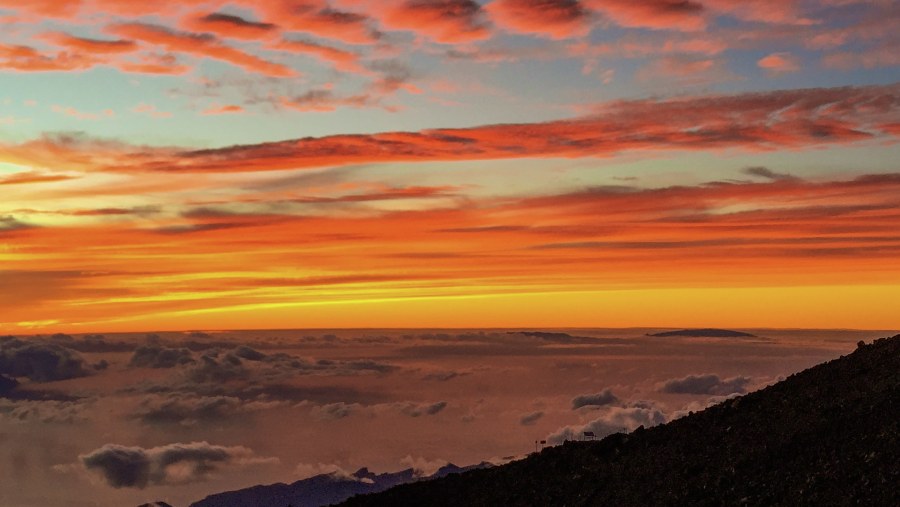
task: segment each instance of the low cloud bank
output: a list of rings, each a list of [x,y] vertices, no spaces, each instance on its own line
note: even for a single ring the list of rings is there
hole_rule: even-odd
[[[572,406],[573,410],[583,407],[594,406],[603,406],[618,402],[618,398],[608,388],[598,393],[587,394],[576,396],[572,401]]]
[[[47,382],[70,379],[88,375],[90,371],[82,357],[77,352],[58,344],[38,341],[25,341],[14,338],[0,341],[0,373],[9,377],[25,377],[35,382]]]
[[[99,474],[108,485],[114,488],[135,488],[142,489],[148,486],[186,484],[205,480],[214,472],[221,468],[231,466],[245,466],[272,463],[277,463],[277,458],[264,458],[255,456],[252,450],[241,446],[228,447],[213,445],[205,442],[177,443],[147,449],[139,447],[131,447],[114,444],[107,444],[87,454],[80,456],[80,462],[86,470]]]
[[[682,378],[666,380],[660,387],[660,391],[664,393],[704,395],[720,395],[724,396],[736,393],[742,394],[746,392],[746,386],[750,383],[751,378],[742,376],[738,376],[726,379],[722,379],[718,375],[710,374],[705,374],[701,375],[689,375]]]
[[[651,427],[668,421],[666,414],[651,404],[643,403],[638,406],[622,407],[607,407],[601,416],[583,425],[572,425],[561,428],[547,437],[548,443],[555,445],[560,444],[567,440],[581,440],[585,432],[592,432],[596,438],[602,438],[611,434],[624,431],[629,432],[640,426]]]

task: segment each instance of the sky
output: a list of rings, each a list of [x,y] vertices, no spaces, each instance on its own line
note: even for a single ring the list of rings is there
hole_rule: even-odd
[[[896,312],[885,302],[900,298],[900,87],[899,12],[892,0],[707,0],[630,2],[621,0],[456,0],[112,1],[0,1],[0,332],[10,334],[216,329],[580,326],[734,326],[880,329],[898,326]]]

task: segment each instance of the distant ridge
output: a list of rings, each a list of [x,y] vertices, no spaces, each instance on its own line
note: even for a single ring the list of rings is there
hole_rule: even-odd
[[[750,506],[839,505],[900,506],[900,417],[900,335],[860,345],[853,354],[813,367],[757,392],[735,398],[661,426],[611,436],[595,442],[568,442],[506,465],[397,487],[379,494],[353,497],[342,506],[571,506],[741,505]]]
[[[379,492],[398,485],[423,479],[411,468],[393,473],[374,474],[366,468],[361,468],[349,477],[335,474],[322,474],[288,484],[259,485],[244,489],[211,495],[189,506],[194,507],[320,507],[343,501],[354,495]],[[451,463],[444,466],[426,478],[439,478],[465,471],[492,466],[488,463],[484,462],[470,467],[460,467]]]
[[[648,336],[661,337],[676,337],[680,336],[687,337],[704,337],[727,338],[754,338],[758,336],[748,333],[723,329],[705,328],[700,329],[686,329],[648,334]]]

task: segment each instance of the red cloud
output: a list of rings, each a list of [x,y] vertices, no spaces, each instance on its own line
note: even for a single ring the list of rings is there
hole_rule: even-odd
[[[580,0],[549,1],[545,0],[497,0],[490,3],[487,8],[492,15],[495,22],[506,29],[522,33],[539,35],[559,39],[563,39],[586,34],[590,29],[591,13]]]
[[[286,66],[264,60],[260,58],[228,46],[212,35],[177,32],[162,26],[142,23],[129,23],[111,26],[108,30],[121,36],[164,48],[168,51],[185,53],[224,61],[252,72],[258,73],[275,77],[289,77],[297,75],[294,71]]]

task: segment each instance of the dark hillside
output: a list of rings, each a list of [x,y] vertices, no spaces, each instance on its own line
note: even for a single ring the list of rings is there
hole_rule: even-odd
[[[900,506],[900,356],[900,335],[860,346],[852,354],[809,369],[769,387],[654,428],[638,430],[630,434],[616,434],[596,442],[569,442],[507,465],[394,488],[380,494],[356,496],[342,506],[452,506],[545,505],[562,506],[601,505],[617,506],[680,505],[709,506],[732,505],[839,505]]]

